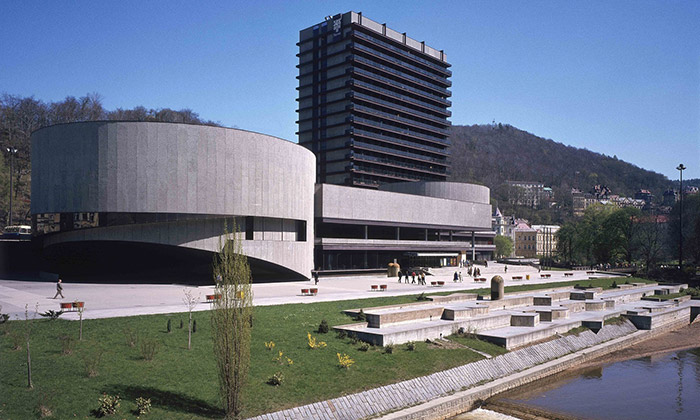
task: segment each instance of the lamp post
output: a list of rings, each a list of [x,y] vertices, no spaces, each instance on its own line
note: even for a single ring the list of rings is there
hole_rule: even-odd
[[[17,149],[11,146],[6,148],[7,153],[8,152],[10,160],[10,188],[9,195],[10,193],[9,206],[9,212],[8,225],[12,226],[13,222],[13,207],[12,203],[13,185],[13,164],[14,156],[17,152]]]
[[[686,168],[681,162],[676,169],[679,170],[680,176],[680,190],[679,188],[680,196],[680,210],[679,215],[680,213],[679,222],[679,269],[682,270],[683,258],[683,227],[682,223],[683,215],[683,194],[682,173]]]

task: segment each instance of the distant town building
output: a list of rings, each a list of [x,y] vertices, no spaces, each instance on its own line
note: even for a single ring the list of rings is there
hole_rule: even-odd
[[[643,189],[639,189],[635,194],[635,199],[643,200],[648,205],[652,204],[653,195],[649,190]]]
[[[519,221],[514,229],[515,240],[514,244],[515,257],[534,258],[537,256],[537,231],[528,225],[523,221]]]
[[[631,207],[637,208],[641,210],[650,208],[651,198],[653,195],[646,190],[641,190],[637,194],[650,199],[649,203],[643,199],[624,197],[620,197],[619,195],[611,194],[611,190],[604,186],[600,186],[596,185],[592,193],[584,193],[577,189],[572,189],[572,200],[573,214],[576,218],[582,216],[587,208],[593,204],[598,203],[605,205],[610,204],[620,208]]]
[[[670,207],[674,205],[677,200],[678,202],[679,196],[675,189],[669,189],[663,192],[663,205],[666,206]]]
[[[537,233],[536,244],[536,250],[537,256],[543,257],[544,256],[552,256],[556,252],[557,244],[556,233],[561,227],[557,225],[532,225],[532,229],[535,229]]]
[[[524,181],[506,181],[506,185],[510,187],[508,200],[510,204],[532,207],[533,208],[537,207],[545,201],[551,200],[553,197],[553,193],[551,187],[546,187],[543,183]]]

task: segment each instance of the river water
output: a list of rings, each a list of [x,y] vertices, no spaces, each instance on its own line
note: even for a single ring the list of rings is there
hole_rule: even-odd
[[[695,420],[700,419],[700,347],[689,350],[674,352],[608,364],[535,382],[512,391],[502,397],[505,402],[510,402],[584,419],[690,419]],[[488,412],[471,412],[456,417],[455,420],[499,418]]]

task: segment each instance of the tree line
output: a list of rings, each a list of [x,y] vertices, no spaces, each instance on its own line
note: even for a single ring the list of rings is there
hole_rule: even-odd
[[[130,109],[118,108],[114,110],[105,110],[100,94],[93,93],[77,98],[70,95],[61,101],[47,102],[35,98],[6,94],[0,95],[0,146],[3,153],[0,159],[0,220],[7,223],[9,208],[9,180],[12,175],[13,186],[13,218],[15,223],[27,223],[29,215],[31,168],[31,133],[43,127],[63,123],[104,120],[119,121],[156,121],[220,126],[220,123],[203,119],[195,112],[190,109],[175,110],[168,108],[150,109],[140,106]],[[8,148],[16,150],[12,157],[14,161],[10,166]],[[8,172],[12,165],[12,174]]]
[[[581,218],[564,224],[557,233],[557,244],[559,260],[569,265],[612,265],[640,263],[646,272],[653,273],[659,264],[679,257],[681,230],[680,203],[676,203],[669,216],[644,214],[635,208],[620,208],[610,205],[596,204],[587,208]],[[691,265],[700,263],[700,195],[684,196],[682,231],[684,263]]]

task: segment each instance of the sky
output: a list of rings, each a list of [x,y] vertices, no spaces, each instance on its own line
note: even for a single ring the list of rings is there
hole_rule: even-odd
[[[298,31],[323,21],[324,17],[353,10],[444,52],[452,66],[452,123],[458,125],[505,123],[560,143],[603,153],[678,180],[677,164],[685,164],[684,179],[700,177],[700,1],[497,1],[314,1],[63,1],[3,0],[0,15],[0,93],[29,96],[48,102],[95,92],[101,94],[105,108],[191,108],[202,117],[228,126],[264,133],[296,141],[297,51]]]

